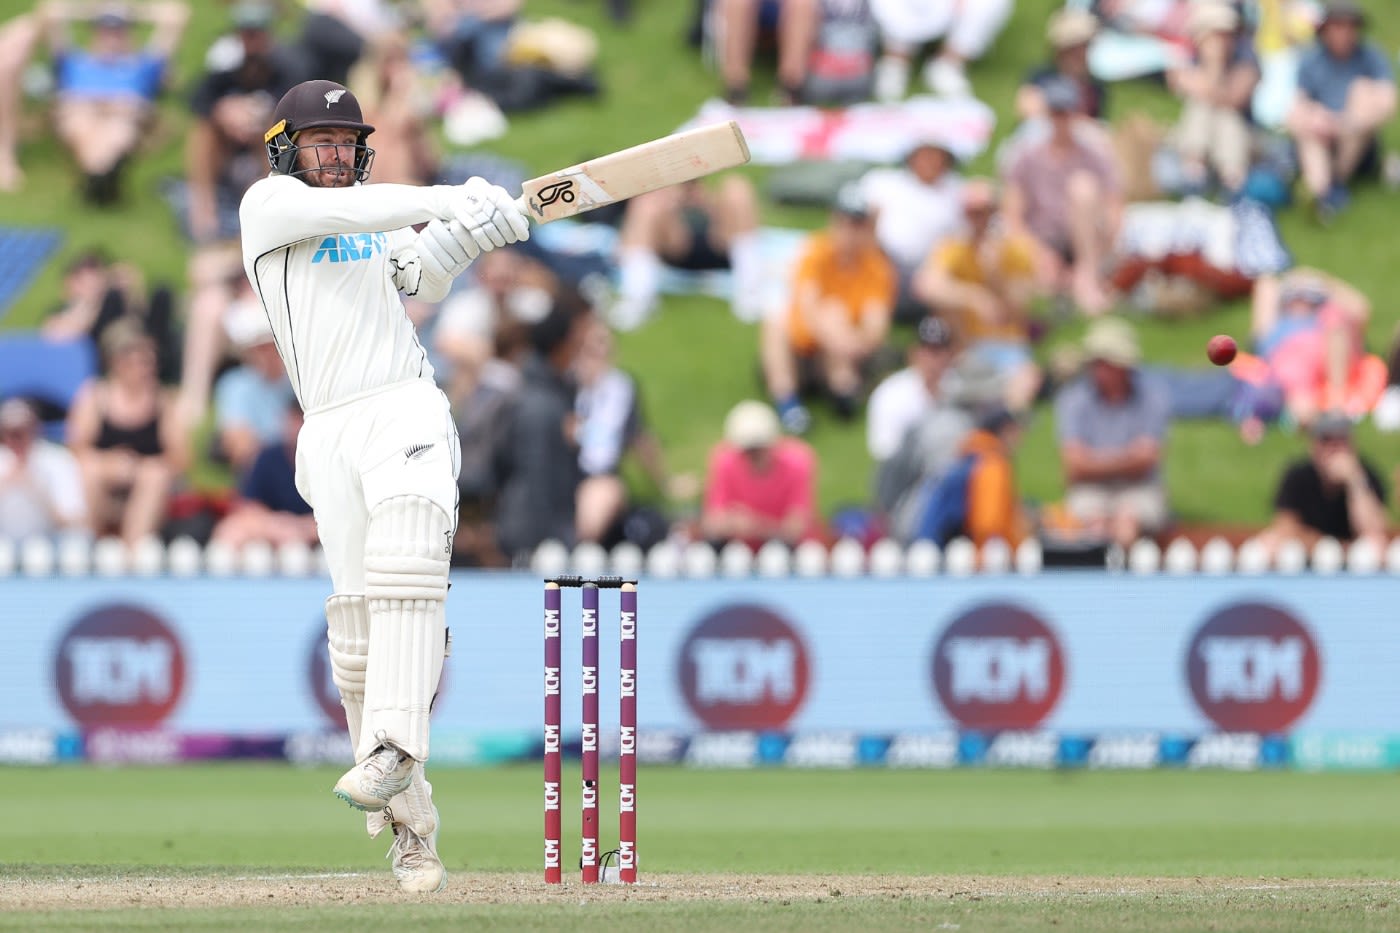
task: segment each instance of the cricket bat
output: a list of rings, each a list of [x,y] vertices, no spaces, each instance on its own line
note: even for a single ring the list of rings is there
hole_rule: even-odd
[[[592,210],[619,201],[747,163],[750,158],[748,146],[736,122],[728,121],[671,135],[634,146],[524,182],[518,203],[523,211],[538,223],[546,223]]]

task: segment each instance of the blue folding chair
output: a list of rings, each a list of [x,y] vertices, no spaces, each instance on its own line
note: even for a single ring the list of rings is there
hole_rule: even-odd
[[[45,435],[53,440],[62,440],[64,425],[59,413],[67,413],[81,384],[98,373],[97,352],[91,340],[86,337],[60,341],[45,338],[33,332],[16,332],[0,335],[0,398],[23,397],[36,403],[45,417]]]

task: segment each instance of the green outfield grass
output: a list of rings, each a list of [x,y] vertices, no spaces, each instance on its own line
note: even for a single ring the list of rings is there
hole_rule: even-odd
[[[635,19],[622,28],[607,21],[602,1],[530,0],[530,15],[561,15],[595,29],[600,39],[599,71],[605,94],[596,99],[573,100],[535,113],[512,115],[509,134],[482,147],[520,160],[537,172],[672,131],[718,90],[718,80],[683,39],[692,4],[688,1],[637,3]],[[83,208],[65,157],[43,129],[41,108],[31,107],[23,159],[31,184],[22,195],[0,195],[0,216],[8,223],[58,225],[67,231],[63,257],[98,243],[144,269],[151,278],[183,286],[187,249],[159,195],[159,178],[180,172],[187,115],[182,102],[197,76],[205,49],[225,26],[220,4],[198,4],[175,71],[176,89],[167,101],[149,153],[134,165],[128,201],[120,210],[96,213]],[[622,362],[639,376],[653,423],[676,469],[701,470],[729,406],[762,391],[757,378],[755,327],[736,322],[721,303],[704,297],[669,298],[659,318],[621,340]],[[1174,509],[1186,521],[1257,523],[1267,519],[1274,485],[1284,463],[1302,449],[1299,439],[1274,433],[1259,448],[1244,448],[1222,424],[1180,424],[1173,429],[1167,474]],[[1295,209],[1280,218],[1285,237],[1300,262],[1318,265],[1355,283],[1374,299],[1375,315],[1368,337],[1372,349],[1383,352],[1400,317],[1400,289],[1395,282],[1393,223],[1397,195],[1372,188],[1364,190],[1332,229],[1320,230]],[[1014,89],[1025,71],[1044,56],[1043,24],[1059,0],[1022,0],[991,54],[971,70],[979,96],[997,112],[996,143],[1010,132]],[[821,457],[818,492],[823,508],[868,500],[871,469],[860,424],[838,424],[818,405],[812,440]],[[1197,320],[1177,323],[1147,322],[1142,330],[1147,357],[1152,360],[1205,367],[1204,344],[1214,332],[1246,333],[1248,312],[1241,302]],[[1048,409],[1039,414],[1018,460],[1021,490],[1035,500],[1052,501],[1063,489]],[[1109,114],[1115,121],[1137,111],[1170,121],[1177,107],[1155,82],[1114,85]],[[3,321],[0,328],[33,326],[58,299],[59,264],[53,263]],[[1379,436],[1368,427],[1360,434],[1361,447],[1385,468],[1400,460],[1400,436]],[[762,215],[765,223],[809,227],[822,223],[821,212],[767,206]],[[1373,32],[1390,53],[1400,46],[1400,17],[1376,15]],[[754,99],[764,101],[771,85],[771,66],[759,65]],[[1054,332],[1046,346],[1080,337],[1076,324]],[[0,0],[0,20],[30,4]],[[967,168],[972,172],[990,172],[993,161],[988,153]],[[227,478],[206,467],[195,478],[205,484]],[[1391,10],[1389,0],[1365,0],[1373,14]],[[1400,124],[1386,130],[1391,146],[1400,141]],[[762,186],[769,172],[755,168],[747,171]]]
[[[445,824],[439,848],[458,883],[445,896],[468,902],[417,906],[411,912],[433,930],[466,920],[506,928],[605,920],[609,928],[843,929],[868,926],[929,929],[948,921],[969,929],[1036,929],[1057,917],[1069,929],[1197,929],[1227,909],[1240,915],[1219,929],[1378,929],[1400,925],[1400,815],[1392,776],[1154,772],[1146,773],[731,771],[644,769],[640,785],[639,852],[643,877],[689,888],[712,875],[737,879],[795,875],[819,878],[820,896],[765,897],[761,885],[751,897],[631,901],[615,896],[550,898],[538,883],[541,822],[538,768],[515,767],[489,770],[439,770],[432,779]],[[7,809],[0,880],[0,929],[96,927],[93,906],[118,911],[100,923],[136,929],[344,929],[374,917],[397,917],[381,845],[363,837],[360,817],[331,798],[334,770],[232,765],[174,769],[0,769],[0,797],[24,803]],[[26,913],[6,890],[27,878],[74,889],[78,879],[218,887],[221,879],[328,873],[365,873],[366,905],[305,904],[277,913],[205,909],[136,913],[132,901]],[[472,903],[463,885],[500,873],[523,873],[524,902]],[[945,893],[895,896],[860,893],[885,877],[922,877]],[[603,843],[612,841],[615,824],[607,808],[615,776],[604,775]],[[565,826],[576,827],[577,793],[567,793]],[[303,877],[291,883],[308,891],[332,882]],[[565,840],[566,865],[577,853],[576,832]]]

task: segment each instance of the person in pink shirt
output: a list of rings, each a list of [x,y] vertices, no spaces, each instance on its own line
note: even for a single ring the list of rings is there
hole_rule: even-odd
[[[739,539],[755,550],[768,540],[779,539],[790,545],[817,534],[818,522],[815,503],[816,461],[812,447],[797,438],[783,437],[776,412],[764,402],[749,400],[737,404],[725,419],[724,439],[711,453],[701,519],[701,532],[710,541],[720,543]]]

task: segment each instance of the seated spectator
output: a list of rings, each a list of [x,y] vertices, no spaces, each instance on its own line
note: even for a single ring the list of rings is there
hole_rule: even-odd
[[[1007,171],[1003,211],[1009,234],[1030,237],[1037,245],[1037,269],[1041,284],[1057,294],[1069,294],[1084,314],[1097,315],[1109,310],[1111,302],[1106,273],[1123,214],[1122,186],[1117,166],[1103,150],[1080,139],[1074,129],[1080,117],[1080,94],[1072,84],[1062,80],[1047,83],[1042,90],[1051,115],[1051,133],[1046,139],[1029,143],[1016,154]]]
[[[1310,456],[1290,465],[1282,476],[1274,498],[1274,516],[1270,524],[1256,539],[1272,555],[1286,541],[1298,541],[1310,550],[1324,536],[1346,543],[1366,538],[1383,550],[1387,543],[1386,491],[1378,472],[1353,446],[1351,419],[1339,412],[1327,412],[1317,419],[1311,430]]]
[[[293,391],[283,362],[275,344],[271,327],[263,310],[251,304],[244,304],[227,322],[231,342],[240,360],[239,364],[219,377],[214,390],[216,449],[220,458],[228,463],[238,476],[244,474],[265,447],[280,441],[284,432],[287,406],[293,399]]]
[[[958,450],[958,458],[951,468],[927,488],[918,526],[913,536],[915,540],[930,540],[943,547],[959,536],[969,539],[979,548],[995,538],[1015,547],[1028,536],[1029,523],[1019,499],[1012,457],[1022,435],[1022,424],[1006,406],[996,404],[978,414],[975,428],[964,438]]]
[[[1281,276],[1263,275],[1255,282],[1252,307],[1251,338],[1257,355],[1240,354],[1230,372],[1259,390],[1276,392],[1287,417],[1304,427],[1323,410],[1337,409],[1357,419],[1373,409],[1388,383],[1386,362],[1365,352],[1365,333],[1371,314],[1369,299],[1349,284],[1313,269],[1298,267]]]
[[[867,414],[867,444],[870,455],[878,466],[895,454],[910,429],[943,399],[944,378],[956,357],[956,341],[952,327],[942,318],[929,314],[915,329],[915,339],[907,351],[908,365],[884,378],[871,392]]]
[[[1049,21],[1047,35],[1051,51],[1051,60],[1031,71],[1026,77],[1017,92],[1015,103],[1016,115],[1023,120],[1047,119],[1052,115],[1045,96],[1045,88],[1058,79],[1068,80],[1078,89],[1080,102],[1079,111],[1092,120],[1102,120],[1107,118],[1107,86],[1090,72],[1088,60],[1088,49],[1099,29],[1098,19],[1091,13],[1081,8],[1069,7],[1057,12]]]
[[[765,403],[751,400],[738,403],[725,418],[723,440],[710,454],[700,525],[702,535],[717,546],[735,539],[756,550],[769,540],[779,540],[791,546],[818,533],[819,522],[816,510],[816,457],[811,447],[799,439],[782,437],[777,414]]]
[[[824,390],[831,398],[839,417],[849,419],[855,415],[865,370],[883,346],[890,328],[895,294],[895,272],[876,244],[873,219],[861,191],[849,184],[840,191],[827,229],[811,236],[798,259],[793,286],[793,300],[786,314],[770,314],[762,324],[760,355],[767,386],[786,430],[801,434],[811,423],[799,393],[808,388]]]
[[[1055,416],[1060,455],[1067,486],[1065,508],[1090,538],[1129,546],[1141,536],[1162,531],[1170,518],[1161,468],[1169,421],[1169,399],[1158,383],[1138,372],[1140,350],[1132,327],[1119,319],[1106,318],[1093,323],[1083,343],[1089,363],[1089,375],[1063,388],[1055,402]]]
[[[364,122],[377,128],[372,183],[432,184],[438,181],[441,159],[429,121],[434,105],[411,57],[408,37],[400,32],[389,32],[378,36],[367,52],[346,78],[327,78],[347,85],[361,104]]]
[[[583,477],[578,489],[576,518],[577,538],[610,546],[623,539],[623,523],[629,509],[628,490],[620,472],[626,455],[633,452],[657,492],[664,498],[682,498],[692,493],[695,484],[691,476],[669,477],[661,446],[647,425],[636,380],[613,363],[613,337],[604,321],[592,316],[586,326],[574,367],[579,389],[575,405],[580,466]]]
[[[735,316],[744,321],[758,320],[762,309],[755,305],[764,291],[762,258],[757,233],[759,224],[758,199],[752,183],[741,175],[729,174],[713,188],[700,181],[661,189],[629,200],[621,225],[618,256],[619,274],[618,299],[608,314],[611,325],[627,331],[641,324],[656,308],[664,265],[691,271],[731,269],[733,273],[732,305]]]
[[[19,159],[19,130],[23,107],[23,75],[41,36],[41,16],[31,13],[24,13],[0,24],[0,193],[20,190],[24,178]]]
[[[981,0],[972,4],[955,0],[871,0],[871,10],[880,28],[883,56],[877,66],[874,95],[877,100],[889,102],[902,99],[907,91],[912,61],[922,48],[941,39],[940,49],[928,58],[923,69],[923,82],[933,93],[947,97],[969,97],[973,91],[965,72],[966,63],[982,58],[1005,25],[1013,9],[1013,0]]]
[[[238,239],[238,206],[247,187],[269,172],[264,137],[276,103],[284,93],[303,78],[302,66],[287,48],[277,43],[272,33],[273,10],[258,3],[239,3],[232,9],[236,34],[227,51],[211,56],[212,66],[199,80],[190,99],[195,119],[187,133],[185,148],[185,177],[167,191],[191,241],[202,245]]]
[[[40,423],[34,409],[24,400],[13,398],[0,403],[0,539],[20,541],[33,537],[53,538],[65,534],[90,534],[89,518],[78,462],[67,449],[42,437]]]
[[[962,204],[968,233],[941,241],[917,274],[912,287],[918,299],[952,318],[968,352],[989,359],[1006,382],[1006,404],[1016,411],[1028,409],[1038,394],[1042,375],[1030,351],[1031,323],[1029,311],[1035,288],[1035,245],[1027,237],[1015,235],[996,223],[997,193],[991,182],[976,179],[963,188]]]
[[[262,447],[239,478],[237,496],[227,513],[214,528],[212,539],[238,549],[253,541],[265,542],[275,546],[299,544],[313,546],[318,542],[316,525],[311,508],[298,491],[295,481],[296,445],[304,419],[300,407],[294,400],[284,405],[278,438]]]
[[[81,467],[86,497],[98,535],[117,533],[130,545],[158,532],[164,519],[172,484],[187,462],[178,420],[174,416],[174,401],[157,380],[155,346],[132,322],[121,322],[108,329],[101,346],[109,374],[86,384],[79,392],[68,415],[67,440]]]
[[[1261,77],[1260,66],[1249,36],[1241,32],[1239,13],[1224,0],[1197,3],[1191,9],[1188,22],[1193,44],[1193,56],[1190,64],[1168,71],[1168,86],[1184,103],[1174,134],[1174,145],[1183,160],[1182,169],[1187,190],[1201,193],[1211,189],[1213,178],[1228,195],[1241,191],[1250,168],[1252,148],[1251,103]]]
[[[497,460],[499,494],[495,524],[500,553],[513,562],[525,558],[544,540],[554,539],[571,546],[576,540],[576,504],[581,475],[575,406],[577,388],[570,377],[591,310],[577,295],[565,293],[530,331],[531,351],[522,364],[521,383],[514,396]]]
[[[936,243],[961,231],[962,215],[960,196],[962,182],[956,171],[956,156],[938,139],[925,139],[913,145],[900,168],[876,168],[865,174],[859,184],[875,217],[876,238],[879,246],[894,264],[898,275],[897,319],[903,322],[916,323],[928,311],[912,296],[911,285],[914,274]]]
[[[823,12],[823,0],[713,0],[712,13],[716,38],[718,63],[726,100],[735,105],[748,104],[752,63],[761,32],[773,32],[776,36],[778,97],[779,105],[792,105],[799,102],[807,79],[810,54],[821,24]]]
[[[188,7],[178,0],[157,0],[134,6],[49,0],[40,7],[55,65],[55,120],[58,137],[72,155],[85,179],[84,194],[91,203],[102,205],[114,203],[120,195],[119,175],[126,159],[134,153],[154,115],[154,105],[165,84],[168,65],[176,50],[190,16]],[[70,23],[84,19],[92,24],[92,44],[88,49],[74,44],[69,31]],[[152,23],[152,33],[145,49],[137,49],[131,32],[138,17]]]
[[[422,0],[422,11],[429,32],[435,39],[443,55],[468,85],[478,85],[505,68],[508,38],[523,6],[523,0]]]
[[[1396,85],[1387,53],[1375,43],[1362,41],[1366,18],[1359,5],[1343,0],[1328,3],[1318,29],[1318,41],[1299,63],[1296,99],[1285,124],[1295,141],[1303,181],[1320,220],[1329,221],[1347,202],[1346,184],[1365,162],[1378,163],[1378,132],[1394,116],[1396,108]]]
[[[484,253],[456,283],[431,322],[431,360],[449,396],[469,397],[490,360],[500,356],[503,339],[511,346],[529,340],[516,340],[514,332],[530,328],[550,312],[561,289],[559,281],[544,265],[514,247]]]
[[[156,344],[159,362],[159,375],[162,382],[174,382],[178,376],[180,360],[176,330],[174,297],[169,287],[159,286],[148,294],[142,273],[131,264],[110,262],[102,251],[93,249],[80,253],[66,267],[63,279],[63,303],[52,311],[41,326],[41,333],[47,338],[61,341],[86,337],[99,347],[108,328],[119,321],[134,321]]]
[[[926,503],[924,491],[934,486],[956,463],[963,442],[975,427],[979,415],[1002,404],[1003,385],[994,367],[982,357],[959,355],[940,381],[938,394],[904,433],[894,453],[876,466],[874,497],[876,506],[891,537],[906,543],[913,540]]]
[[[296,50],[306,59],[305,72],[318,78],[346,85],[352,70],[368,49],[378,42],[392,37],[400,25],[400,18],[392,0],[358,0],[352,3],[341,0],[305,0],[307,13],[302,22]],[[369,119],[366,113],[366,121],[382,133],[384,124]],[[381,168],[377,157],[375,167],[377,176]]]

